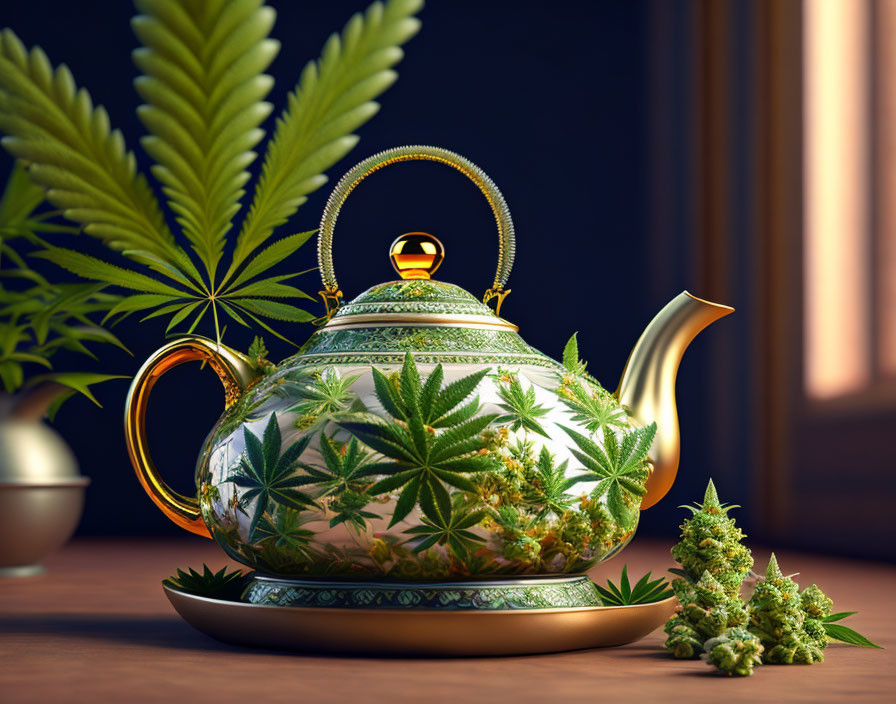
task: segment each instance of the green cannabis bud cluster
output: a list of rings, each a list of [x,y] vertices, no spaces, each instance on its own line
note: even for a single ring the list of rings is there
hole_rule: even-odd
[[[676,614],[666,623],[665,632],[669,635],[665,644],[677,659],[697,658],[704,651],[704,642],[711,638],[719,636],[729,628],[744,625],[747,620],[747,613],[744,605],[739,596],[731,596],[725,589],[720,581],[706,570],[695,585],[684,579],[673,580],[672,587],[679,601]]]
[[[735,627],[727,630],[720,635],[706,641],[703,645],[708,663],[714,666],[721,672],[730,676],[747,676],[752,675],[754,666],[762,664],[763,646],[759,638],[744,627]]]
[[[691,581],[696,582],[706,570],[719,581],[730,596],[738,596],[742,582],[752,567],[753,561],[750,551],[742,542],[745,535],[727,515],[728,511],[738,506],[725,506],[720,503],[713,482],[709,480],[702,506],[696,507],[685,506],[694,514],[681,525],[681,540],[672,549],[672,556],[684,569]]]
[[[800,594],[798,584],[782,574],[774,554],[771,555],[765,578],[757,586],[748,604],[750,612],[749,630],[759,637],[765,649],[763,661],[772,664],[811,663],[824,661],[823,651],[828,641],[821,619],[830,614],[832,602],[817,586],[813,585]]]

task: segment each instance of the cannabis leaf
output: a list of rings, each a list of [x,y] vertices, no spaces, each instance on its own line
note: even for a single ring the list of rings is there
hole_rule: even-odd
[[[39,47],[28,51],[10,29],[0,33],[0,123],[5,149],[28,164],[29,172],[64,216],[125,257],[117,261],[46,243],[39,255],[82,277],[135,292],[108,309],[108,316],[127,316],[137,312],[169,318],[168,331],[182,325],[191,333],[210,312],[220,342],[222,314],[245,326],[254,324],[284,340],[265,320],[307,322],[315,316],[283,300],[312,297],[287,282],[304,271],[274,276],[264,274],[300,248],[314,232],[291,234],[267,246],[270,237],[326,179],[323,174],[358,143],[354,132],[379,110],[375,99],[397,79],[392,68],[403,56],[400,46],[418,31],[421,0],[395,0],[371,5],[365,15],[355,14],[340,35],[330,36],[319,61],[309,62],[276,125],[252,202],[223,277],[218,272],[258,147],[265,134],[260,127],[273,108],[265,100],[274,82],[265,72],[278,51],[279,43],[269,38],[276,12],[258,0],[205,0],[201,1],[138,0],[133,27],[142,45],[132,56],[141,74],[134,84],[144,102],[137,113],[149,133],[140,142],[155,163],[152,169],[190,251],[178,244],[153,193],[119,131],[111,129],[105,109],[94,106],[87,91],[78,88],[67,66],[54,67]]]
[[[544,429],[537,419],[546,415],[549,409],[542,405],[537,403],[534,384],[524,391],[518,377],[514,374],[509,382],[498,384],[498,394],[504,402],[502,406],[508,413],[495,419],[496,423],[510,422],[510,429],[515,431],[524,428],[539,434],[545,437],[549,437]]]
[[[287,220],[306,199],[308,194],[321,186],[327,180],[321,173],[345,156],[359,140],[351,133],[380,110],[374,99],[394,83],[398,75],[390,69],[402,59],[403,53],[399,47],[419,31],[420,23],[413,16],[422,6],[422,0],[392,0],[384,5],[374,2],[363,16],[359,14],[353,16],[340,35],[332,34],[324,47],[320,60],[306,65],[298,85],[289,96],[287,109],[279,119],[264,162],[262,174],[252,206],[237,240],[232,264],[224,279],[228,281],[249,254],[270,237],[272,231]]]
[[[281,436],[276,413],[272,413],[264,431],[262,441],[244,426],[245,453],[241,457],[237,470],[228,476],[227,480],[246,490],[241,496],[241,501],[245,502],[258,497],[249,527],[249,540],[255,542],[260,520],[272,503],[298,509],[302,509],[314,505],[313,499],[297,488],[303,484],[302,478],[293,476],[293,472],[298,464],[299,458],[308,445],[311,435],[305,435],[281,454]]]
[[[468,530],[481,522],[486,515],[484,511],[477,511],[471,512],[462,506],[456,505],[453,507],[449,506],[447,514],[431,518],[424,515],[421,525],[408,529],[404,532],[413,536],[420,541],[412,548],[414,552],[420,552],[428,549],[436,545],[448,545],[454,554],[460,559],[465,561],[471,552],[475,551],[485,542],[482,537]]]
[[[580,359],[577,340],[577,333],[573,333],[564,348],[563,352],[562,361],[564,366],[568,372],[574,375],[582,375],[585,371],[587,364]]]
[[[353,398],[350,387],[361,375],[342,376],[334,366],[311,376],[311,383],[298,385],[291,397],[302,401],[288,410],[304,416],[316,418],[323,415],[331,414],[346,410]]]
[[[212,572],[207,565],[203,564],[203,571],[200,573],[191,568],[186,572],[178,568],[176,575],[163,579],[163,584],[169,587],[192,594],[215,599],[234,600],[240,597],[245,585],[245,573],[241,570],[228,571],[227,566],[216,572]]]
[[[60,350],[72,351],[97,359],[86,343],[100,342],[111,344],[128,351],[116,336],[92,321],[90,315],[109,311],[121,298],[104,292],[102,284],[84,283],[52,283],[29,266],[23,257],[24,249],[40,243],[39,234],[73,230],[46,222],[55,214],[50,211],[36,212],[44,201],[44,191],[31,180],[21,163],[16,162],[0,199],[0,273],[0,385],[9,394],[19,392],[12,412],[22,417],[39,415],[44,407],[51,422],[62,404],[78,391],[99,405],[89,386],[123,376],[53,371],[26,379],[24,364],[35,364],[53,370],[52,358]]]
[[[598,482],[591,495],[596,499],[607,494],[607,507],[616,522],[624,526],[630,526],[640,504],[640,498],[646,494],[645,484],[649,474],[646,464],[648,454],[656,432],[656,423],[626,432],[620,444],[613,432],[605,432],[603,449],[590,439],[568,428],[560,426],[573,440],[579,449],[572,448],[571,453],[588,469],[587,473],[567,480],[567,488],[583,481],[594,481]]]
[[[332,506],[337,515],[330,519],[331,528],[345,522],[351,523],[359,532],[367,529],[366,519],[378,519],[379,515],[363,510],[369,503],[371,498],[366,492],[366,487],[370,482],[363,471],[371,455],[361,449],[358,439],[352,438],[347,444],[340,447],[333,438],[320,434],[320,450],[326,467],[320,468],[309,465],[304,466],[308,476],[302,479],[305,483],[317,485],[322,491],[319,497],[334,496],[335,500]]]
[[[533,477],[528,482],[523,493],[523,500],[528,504],[542,507],[540,516],[552,512],[557,516],[563,515],[575,499],[566,494],[568,483],[566,476],[568,461],[565,460],[559,464],[555,464],[555,458],[543,445],[537,462],[533,470]]]
[[[621,406],[609,395],[603,395],[589,386],[573,379],[564,382],[558,389],[559,397],[573,412],[572,419],[581,423],[592,433],[602,430],[606,433],[612,433],[614,428],[624,428],[628,425],[625,413]]]
[[[485,369],[444,386],[442,365],[438,365],[423,384],[411,354],[407,352],[398,383],[394,383],[375,367],[372,371],[377,398],[393,421],[372,420],[339,420],[340,424],[389,461],[369,464],[363,471],[366,476],[387,474],[369,489],[371,496],[402,489],[389,527],[404,519],[418,502],[424,514],[434,522],[445,521],[451,513],[451,504],[446,484],[474,494],[477,489],[465,474],[486,471],[493,468],[493,461],[485,452],[485,443],[480,434],[497,416],[489,414],[473,417],[479,410],[478,398],[458,408],[490,370]]]
[[[651,571],[644,575],[632,588],[628,578],[627,565],[623,567],[618,586],[608,579],[606,588],[596,584],[595,585],[604,606],[617,606],[652,603],[666,599],[674,595],[668,582],[662,577],[651,581]]]
[[[849,627],[833,622],[842,620],[858,612],[841,612],[835,613],[821,619],[824,630],[828,637],[835,640],[853,645],[880,649],[884,649]]]
[[[259,542],[270,541],[278,548],[284,549],[301,559],[310,559],[316,553],[310,545],[315,535],[314,531],[301,527],[308,520],[302,518],[300,512],[280,505],[273,513],[273,518],[266,515],[262,517],[257,526],[255,533]]]

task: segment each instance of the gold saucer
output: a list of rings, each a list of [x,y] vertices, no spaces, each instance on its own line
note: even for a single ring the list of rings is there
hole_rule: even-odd
[[[489,611],[459,611],[359,609],[284,607],[218,600],[193,595],[163,586],[166,595],[181,617],[198,630],[220,641],[227,643],[282,650],[380,655],[443,656],[480,656],[529,654],[617,646],[637,641],[662,625],[673,613],[676,601],[674,597],[645,605]]]

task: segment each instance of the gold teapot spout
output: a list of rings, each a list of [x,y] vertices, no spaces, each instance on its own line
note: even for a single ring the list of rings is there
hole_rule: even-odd
[[[676,378],[683,353],[697,334],[710,324],[734,311],[732,307],[703,300],[684,291],[667,304],[648,325],[633,349],[626,364],[616,394],[619,401],[630,408],[636,419],[645,425],[656,421],[657,433],[649,456],[654,468],[646,485],[647,493],[643,498],[641,506],[642,510],[655,504],[668,492],[675,480],[680,458],[680,438],[675,389]]]

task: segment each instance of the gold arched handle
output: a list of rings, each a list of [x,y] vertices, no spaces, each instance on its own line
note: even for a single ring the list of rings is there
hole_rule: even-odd
[[[147,360],[134,378],[126,400],[125,415],[125,437],[130,459],[141,485],[153,501],[169,519],[184,529],[206,537],[211,537],[202,519],[197,498],[180,495],[169,487],[160,475],[149,453],[145,421],[150,392],[157,381],[167,371],[188,361],[205,360],[220,379],[225,391],[225,407],[229,407],[258,376],[248,357],[206,338],[198,336],[188,336],[174,341],[160,348]]]
[[[332,315],[330,301],[337,305],[342,295],[336,279],[332,256],[332,243],[334,227],[343,203],[356,186],[368,176],[386,166],[403,161],[421,160],[438,162],[452,167],[464,174],[477,186],[489,202],[498,226],[499,244],[498,266],[493,285],[485,294],[484,301],[497,297],[499,305],[509,291],[505,289],[515,255],[515,236],[513,223],[506,201],[497,186],[480,168],[461,155],[442,148],[422,145],[413,145],[389,149],[376,154],[362,161],[345,174],[335,187],[328,200],[321,220],[318,242],[318,260],[324,286],[323,296],[328,308],[328,317]]]

